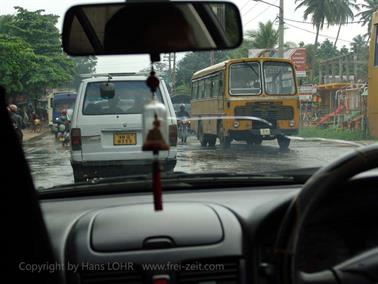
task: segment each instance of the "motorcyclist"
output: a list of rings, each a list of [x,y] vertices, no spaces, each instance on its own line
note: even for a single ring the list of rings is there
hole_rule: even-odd
[[[178,122],[179,130],[179,137],[181,138],[182,142],[186,143],[187,137],[189,133],[190,125],[190,121],[188,120],[190,117],[189,113],[185,110],[185,106],[186,105],[182,104],[180,106],[180,111],[176,114]]]
[[[58,130],[56,134],[56,138],[57,137],[59,141],[63,142],[63,146],[68,145],[66,144],[70,141],[69,140],[70,122],[68,112],[66,109],[63,109],[58,119],[57,120]]]
[[[190,118],[190,117],[189,113],[185,110],[185,106],[186,105],[182,104],[180,106],[180,111],[176,113],[177,118],[181,120],[181,119],[186,118]]]

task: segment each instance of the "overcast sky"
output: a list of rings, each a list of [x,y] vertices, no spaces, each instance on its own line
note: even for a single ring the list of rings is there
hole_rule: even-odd
[[[69,7],[73,5],[82,3],[105,2],[121,2],[123,1],[85,0],[0,0],[0,14],[14,14],[14,6],[20,6],[29,10],[44,9],[47,13],[51,13],[62,16]],[[295,10],[295,0],[284,0],[284,10],[286,26],[285,27],[285,41],[313,43],[315,38],[315,30],[311,24],[294,22],[297,21],[303,21],[303,9]],[[270,6],[264,3],[250,0],[234,0],[233,2],[238,5],[241,12],[244,32],[247,30],[252,30],[257,28],[259,22],[265,22],[269,20],[275,21],[279,11],[278,8]],[[148,66],[149,56],[103,56],[99,58],[97,73],[108,72],[129,72],[138,71]],[[366,33],[367,27],[362,27],[357,23],[342,27],[338,44],[339,48],[344,45],[349,47],[352,39],[357,35]],[[328,37],[332,42],[336,36],[338,27],[325,27],[320,36],[318,41],[322,41]],[[278,5],[280,0],[265,0],[268,2]],[[357,0],[358,4],[364,2],[363,0]],[[58,22],[59,28],[61,28],[61,21]],[[278,20],[275,25],[278,27]]]

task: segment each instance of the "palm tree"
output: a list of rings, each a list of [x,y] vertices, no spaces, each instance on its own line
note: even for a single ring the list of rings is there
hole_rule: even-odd
[[[368,34],[367,32],[368,37],[370,36],[370,32],[372,17],[373,13],[378,10],[378,0],[364,0],[365,3],[360,6],[364,10],[357,14],[356,16],[359,17],[362,22],[362,26],[364,26],[368,24]]]
[[[333,17],[332,22],[339,25],[337,36],[334,43],[335,48],[339,37],[342,25],[346,24],[349,20],[353,20],[354,17],[353,8],[357,10],[359,9],[359,7],[356,3],[356,0],[334,0],[332,3],[335,12]]]
[[[274,29],[272,20],[265,23],[265,24],[261,22],[259,24],[259,29],[256,31],[250,31],[246,33],[247,37],[251,38],[251,44],[253,48],[273,48],[277,45],[279,36],[278,30]]]
[[[351,44],[351,49],[354,54],[358,55],[362,55],[363,53],[367,53],[368,49],[368,43],[366,39],[361,35],[358,35],[354,37]]]
[[[316,29],[315,48],[318,44],[318,39],[320,30],[323,29],[324,24],[327,20],[328,26],[333,23],[334,15],[335,11],[333,6],[332,0],[295,0],[295,3],[298,3],[296,10],[300,8],[305,8],[304,14],[303,16],[305,21],[311,14],[311,21]]]

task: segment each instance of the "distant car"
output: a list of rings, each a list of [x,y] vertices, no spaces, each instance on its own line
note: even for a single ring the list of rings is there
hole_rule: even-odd
[[[109,177],[150,172],[152,152],[142,152],[142,114],[144,106],[151,98],[151,93],[145,82],[147,76],[114,76],[111,81],[114,85],[115,93],[114,97],[110,99],[104,99],[100,94],[100,88],[101,84],[108,81],[108,77],[96,77],[88,79],[82,81],[79,91],[71,122],[71,163],[73,170],[75,182],[97,177]],[[166,106],[169,118],[168,123],[171,147],[169,151],[164,151],[159,154],[164,171],[173,171],[176,163],[177,123],[172,103],[164,81],[162,81],[156,93],[157,99]]]

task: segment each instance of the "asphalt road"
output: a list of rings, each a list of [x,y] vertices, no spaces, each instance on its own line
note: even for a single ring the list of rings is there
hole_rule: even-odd
[[[178,148],[177,164],[175,171],[192,173],[217,172],[260,173],[283,170],[323,166],[332,161],[356,148],[355,143],[342,143],[319,141],[312,141],[292,140],[289,152],[280,152],[276,141],[264,141],[263,145],[250,148],[245,144],[236,142],[233,143],[231,149],[223,149],[219,146],[212,148],[202,148],[195,137],[190,137],[185,145],[179,143]],[[69,148],[64,148],[61,144],[57,142],[52,134],[49,133],[39,138],[29,141],[24,144],[24,150],[31,168],[33,177],[37,188],[47,188],[56,185],[73,183],[73,179],[72,170],[69,159]]]

